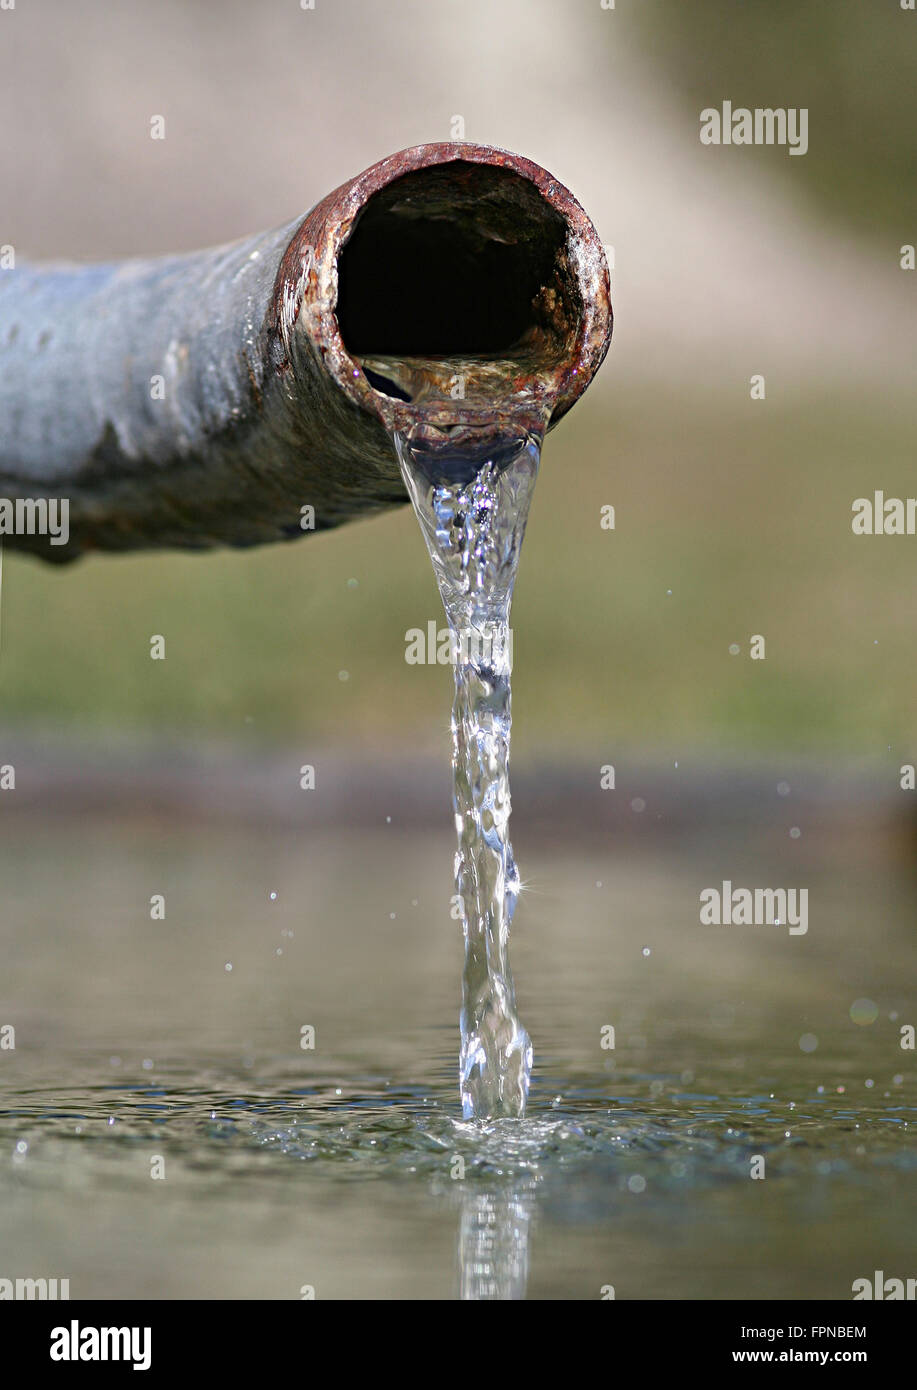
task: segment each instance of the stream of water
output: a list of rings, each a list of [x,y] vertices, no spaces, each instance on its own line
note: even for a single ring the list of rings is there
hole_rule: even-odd
[[[507,943],[520,885],[508,832],[511,804],[508,769],[510,739],[512,642],[509,615],[520,550],[538,471],[542,436],[525,429],[497,436],[491,431],[462,431],[460,443],[433,443],[419,430],[395,434],[395,445],[404,479],[432,560],[451,635],[455,693],[452,715],[454,806],[458,846],[455,862],[456,890],[464,927],[465,951],[461,1021],[460,1090],[465,1119],[524,1115],[532,1067],[532,1046],[517,1014]]]

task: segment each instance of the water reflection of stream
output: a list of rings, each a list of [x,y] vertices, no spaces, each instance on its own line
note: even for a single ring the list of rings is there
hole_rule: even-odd
[[[504,1301],[519,1300],[525,1298],[529,1269],[529,1238],[535,1212],[535,1180],[518,1179],[485,1189],[474,1187],[463,1192],[458,1235],[458,1262],[460,1274],[460,1298],[464,1301]]]

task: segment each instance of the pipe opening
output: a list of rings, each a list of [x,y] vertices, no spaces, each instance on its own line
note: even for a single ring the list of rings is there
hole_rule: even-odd
[[[402,373],[385,370],[379,359],[525,359],[530,369],[548,369],[561,363],[575,338],[581,311],[576,281],[566,264],[567,225],[529,180],[505,167],[459,160],[414,171],[392,182],[367,200],[338,259],[337,321],[344,346],[355,359],[371,358],[376,367],[364,369],[373,388],[405,400],[415,394]]]

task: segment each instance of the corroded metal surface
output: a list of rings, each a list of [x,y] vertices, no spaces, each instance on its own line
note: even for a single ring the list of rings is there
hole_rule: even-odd
[[[383,421],[387,429],[401,428],[413,419],[413,412],[374,390],[342,342],[334,311],[337,300],[337,274],[339,254],[369,200],[410,173],[452,163],[463,165],[481,164],[508,170],[530,183],[545,202],[558,213],[566,228],[566,275],[548,292],[556,297],[576,295],[577,303],[567,311],[573,324],[561,358],[536,386],[550,404],[551,424],[555,424],[585,390],[606,355],[613,329],[609,277],[604,250],[592,223],[571,192],[544,169],[521,156],[500,149],[468,143],[443,143],[417,146],[383,160],[330,194],[307,215],[283,258],[273,308],[274,331],[284,350],[276,355],[282,371],[289,368],[294,328],[302,323],[331,375],[350,399]],[[462,419],[462,410],[451,406],[447,420]],[[525,375],[533,383],[538,373],[533,363]]]
[[[556,422],[580,396],[605,356],[611,331],[608,271],[595,229],[573,196],[544,169],[517,155],[468,143],[418,146],[383,160],[330,194],[302,220],[232,245],[188,255],[104,266],[20,266],[0,273],[0,498],[69,498],[71,543],[53,549],[41,535],[6,536],[3,542],[60,562],[91,550],[244,546],[303,536],[303,507],[314,508],[314,529],[323,529],[407,500],[388,435],[408,418],[405,402],[376,389],[342,338],[337,315],[339,257],[371,200],[423,204],[424,215],[468,221],[469,232],[508,242],[542,216],[563,225],[562,247],[533,309],[533,328],[519,348],[468,364],[498,408],[500,394],[525,391]],[[432,425],[462,425],[472,414],[460,401],[447,407],[436,393],[412,404]],[[421,364],[426,382],[437,379],[436,360]],[[404,369],[412,381],[420,368],[408,362]]]

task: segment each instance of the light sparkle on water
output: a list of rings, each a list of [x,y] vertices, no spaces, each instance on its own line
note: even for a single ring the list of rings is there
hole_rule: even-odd
[[[460,1063],[460,1088],[465,1119],[524,1114],[532,1066],[532,1045],[516,1014],[514,987],[508,959],[508,936],[521,885],[507,831],[511,807],[508,772],[511,713],[511,637],[509,615],[519,554],[540,460],[540,439],[526,432],[500,438],[491,433],[433,449],[414,434],[395,435],[396,453],[430,554],[454,645],[455,697],[452,716],[454,807],[458,846],[455,863],[457,892],[462,912],[465,941]]]

